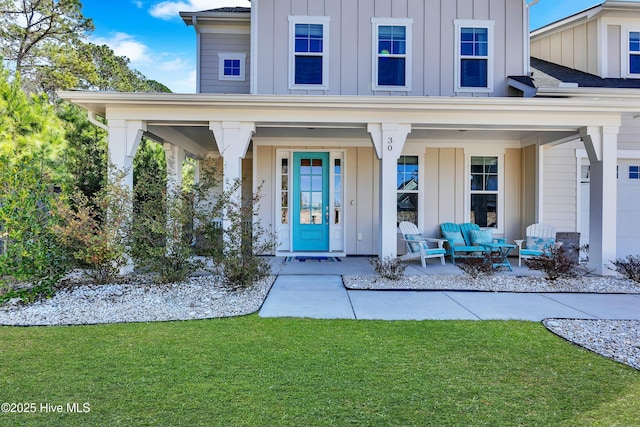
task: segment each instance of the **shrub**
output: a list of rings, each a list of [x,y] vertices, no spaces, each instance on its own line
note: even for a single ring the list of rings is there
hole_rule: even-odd
[[[196,215],[195,208],[194,193],[172,184],[168,192],[164,178],[148,174],[139,178],[135,187],[136,202],[132,227],[132,235],[133,255],[138,265],[144,269],[159,274],[159,282],[166,283],[182,281],[196,270],[204,267],[204,261],[194,258],[193,237],[193,223]]]
[[[268,260],[260,255],[273,253],[277,243],[277,236],[262,225],[258,215],[258,208],[261,197],[261,187],[247,199],[240,196],[242,181],[237,179],[231,183],[217,197],[216,202],[210,212],[214,217],[227,219],[222,224],[222,233],[223,241],[222,245],[212,245],[209,252],[213,265],[217,267],[222,274],[223,281],[229,288],[240,289],[249,287],[270,274],[271,266]],[[219,230],[212,227],[206,227],[215,219],[210,217],[200,219],[202,233],[212,242],[219,234]]]
[[[86,270],[89,277],[98,283],[107,283],[118,276],[122,267],[128,263],[128,247],[130,220],[130,207],[131,193],[124,182],[125,176],[125,171],[120,171],[112,168],[107,185],[98,191],[93,199],[89,200],[85,194],[78,190],[73,193],[69,202],[62,199],[58,201],[56,210],[62,222],[54,227],[60,238],[61,242],[71,258],[77,262],[75,266]]]
[[[398,280],[403,277],[406,265],[400,257],[385,257],[383,260],[378,257],[373,257],[368,260],[373,266],[376,272],[383,278],[391,280]]]
[[[572,278],[578,276],[578,272],[576,266],[564,252],[564,248],[562,247],[552,246],[548,252],[536,257],[525,260],[525,263],[530,269],[542,271],[544,273],[545,279],[552,281],[556,280],[559,278]]]
[[[482,275],[493,275],[498,268],[493,266],[500,261],[500,255],[494,252],[484,252],[482,256],[478,257],[470,257],[464,258],[462,262],[456,263],[456,266],[468,275],[475,279]]]
[[[5,163],[0,169],[0,238],[3,242],[3,249],[0,255],[0,287],[5,288],[0,299],[4,300],[17,297],[28,303],[40,296],[52,296],[55,286],[68,270],[68,264],[53,228],[58,220],[53,209],[57,195],[57,191],[49,178],[45,168],[41,168],[39,162],[29,158],[24,158],[12,163]]]
[[[625,258],[620,258],[612,261],[613,269],[618,273],[622,275],[626,278],[632,280],[637,283],[640,283],[640,256],[633,255],[629,255]]]

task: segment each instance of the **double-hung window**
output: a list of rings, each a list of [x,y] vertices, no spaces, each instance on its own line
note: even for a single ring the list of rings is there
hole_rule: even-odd
[[[455,72],[457,92],[493,92],[493,31],[494,25],[493,21],[455,20],[456,34],[456,61]]]
[[[411,38],[412,19],[392,18],[372,18],[374,58],[373,63],[373,90],[409,91],[411,78]]]
[[[224,80],[245,81],[245,67],[246,53],[230,53],[220,52],[218,55],[219,64],[218,71],[219,80]]]
[[[499,160],[497,156],[472,156],[470,160],[470,170],[471,174],[470,179],[470,222],[474,223],[482,227],[486,227],[499,228],[500,199],[499,194],[500,183],[499,176]]]
[[[628,42],[628,77],[640,77],[640,31],[629,31]]]
[[[397,165],[397,222],[408,221],[418,225],[419,205],[419,167],[418,156],[400,156]]]
[[[289,88],[293,89],[328,90],[328,72],[329,68],[328,61],[329,33],[329,17],[289,16],[290,30]]]

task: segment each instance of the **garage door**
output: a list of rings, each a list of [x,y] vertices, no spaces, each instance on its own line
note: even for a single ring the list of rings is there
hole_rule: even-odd
[[[617,257],[621,258],[630,255],[640,255],[640,159],[619,159],[618,163],[617,222]],[[589,242],[589,167],[583,164],[582,170],[581,193],[581,245]]]
[[[618,208],[617,223],[617,257],[623,257],[630,255],[640,255],[640,159],[631,160],[627,159],[620,159],[618,162],[618,197],[617,204]]]

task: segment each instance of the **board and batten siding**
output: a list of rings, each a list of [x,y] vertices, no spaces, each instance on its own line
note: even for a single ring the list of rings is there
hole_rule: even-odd
[[[543,168],[544,172],[543,195],[543,222],[555,226],[557,231],[564,232],[577,232],[577,175],[576,149],[585,147],[581,141],[577,141],[556,146],[545,146],[543,153]]]
[[[250,36],[248,33],[244,34],[226,33],[201,33],[200,38],[200,93],[239,94],[246,94],[250,93],[250,77],[251,73],[250,50]],[[224,80],[220,80],[219,75],[219,53],[243,53],[246,55],[245,64],[245,79],[242,81]]]
[[[488,96],[507,96],[506,76],[524,74],[524,42],[523,1],[505,0],[293,0],[289,1],[261,0],[257,4],[257,50],[255,54],[257,71],[257,94],[395,95],[424,96],[454,96],[455,38],[455,19],[491,20],[495,22],[494,45],[494,92]],[[329,60],[329,82],[327,91],[302,91],[289,89],[288,63],[289,59],[289,16],[326,16],[330,17],[328,54]],[[412,18],[412,25],[411,92],[396,92],[372,91],[373,42],[371,17],[388,18]]]
[[[531,56],[540,59],[581,71],[597,75],[598,73],[598,39],[597,35],[598,27],[596,20],[586,23],[541,37],[533,37],[531,41]]]

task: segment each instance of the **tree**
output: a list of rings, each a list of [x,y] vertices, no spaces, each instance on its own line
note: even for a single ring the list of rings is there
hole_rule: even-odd
[[[40,71],[44,67],[57,67],[67,62],[64,54],[72,54],[83,36],[94,29],[92,20],[84,17],[82,13],[82,5],[79,0],[0,0],[0,8],[2,15],[0,22],[0,51],[3,57],[14,65],[14,75],[21,75],[25,86],[31,91],[38,87]],[[83,65],[82,61],[72,61],[77,65]]]
[[[35,285],[19,295],[30,298],[42,293],[50,293],[53,286],[65,272],[66,264],[53,227],[58,218],[52,213],[55,199],[68,178],[62,161],[65,145],[63,126],[45,97],[28,96],[21,90],[19,78],[9,83],[7,70],[0,68],[0,166],[0,239],[3,245],[0,257],[0,281],[30,281]]]
[[[85,43],[80,47],[81,57],[88,57],[90,62],[94,67],[94,73],[88,73],[87,77],[81,86],[87,88],[94,88],[103,91],[130,92],[172,92],[167,87],[153,80],[148,79],[138,71],[130,68],[130,60],[123,56],[117,56],[107,45],[97,45],[89,43]]]

